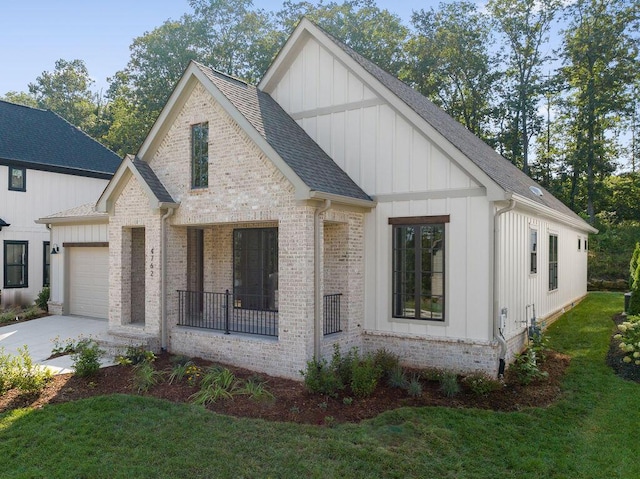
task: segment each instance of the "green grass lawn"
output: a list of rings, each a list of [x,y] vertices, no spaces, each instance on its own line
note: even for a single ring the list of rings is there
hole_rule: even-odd
[[[23,409],[0,415],[0,478],[267,478],[390,477],[455,478],[640,478],[640,445],[636,436],[640,423],[640,385],[617,379],[604,363],[613,324],[609,318],[622,308],[622,294],[594,293],[560,319],[547,331],[553,348],[571,355],[572,362],[564,384],[565,398],[552,407],[512,413],[440,408],[406,408],[386,413],[371,421],[328,428],[238,419],[217,415],[192,405],[180,405],[136,396],[116,395],[51,406],[38,410]]]

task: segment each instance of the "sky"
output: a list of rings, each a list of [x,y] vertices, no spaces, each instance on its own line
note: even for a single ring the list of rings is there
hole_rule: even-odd
[[[178,20],[183,14],[191,11],[187,0],[111,0],[107,1],[85,0],[0,0],[0,97],[11,91],[28,91],[28,84],[34,82],[43,71],[53,71],[57,59],[73,60],[82,59],[95,83],[92,89],[106,91],[108,84],[107,79],[126,66],[130,55],[129,47],[133,39],[159,26],[168,19]],[[377,0],[378,7],[396,13],[408,26],[412,10],[428,9],[438,4],[440,0]],[[283,0],[254,0],[254,7],[272,11],[281,10]]]

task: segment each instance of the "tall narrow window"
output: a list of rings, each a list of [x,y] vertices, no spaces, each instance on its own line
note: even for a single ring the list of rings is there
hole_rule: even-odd
[[[50,242],[46,241],[43,244],[43,287],[47,287],[50,286],[50,252],[51,254],[50,246]]]
[[[192,182],[192,188],[206,188],[208,185],[208,123],[202,123],[191,126],[191,141],[192,145],[191,152]]]
[[[554,234],[550,234],[549,237],[549,291],[552,291],[558,289],[558,237]]]
[[[393,317],[399,318],[444,321],[445,292],[444,288],[445,258],[445,223],[449,221],[447,217],[433,217],[434,223],[427,222],[431,217],[415,218],[422,223],[406,224],[412,218],[390,218],[389,222],[393,225],[393,262],[392,309]]]
[[[533,229],[530,229],[530,274],[536,274],[537,272],[537,230]]]
[[[24,288],[28,287],[28,241],[10,241],[6,240],[4,243],[4,288]]]
[[[9,166],[9,182],[8,189],[14,191],[26,191],[26,169],[19,167]]]
[[[278,271],[278,228],[248,228],[234,230],[234,260],[233,264],[234,276],[234,306],[245,309],[268,310],[277,311]]]

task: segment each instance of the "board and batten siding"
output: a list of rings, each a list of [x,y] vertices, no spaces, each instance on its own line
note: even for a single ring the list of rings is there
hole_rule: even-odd
[[[11,225],[0,230],[0,289],[3,289],[3,303],[10,304],[14,299],[29,305],[43,288],[43,242],[51,240],[49,231],[44,224],[36,224],[34,220],[96,200],[107,184],[107,180],[30,169],[26,169],[26,191],[11,191],[7,189],[9,166],[0,165],[0,204],[2,208],[0,217]],[[2,271],[4,249],[2,245],[3,240],[29,241],[29,257],[28,288],[16,288],[4,289]]]
[[[67,254],[69,249],[62,246],[66,243],[81,243],[85,244],[94,243],[103,243],[108,242],[108,224],[105,222],[101,223],[79,224],[60,225],[59,223],[52,228],[51,239],[51,246],[57,245],[60,253],[51,255],[50,273],[51,277],[51,293],[50,300],[53,306],[54,313],[58,314],[63,312],[56,309],[61,308],[65,301],[66,288],[68,279],[65,278],[65,270],[68,265]]]
[[[364,191],[378,201],[377,206],[365,219],[365,329],[392,333],[490,341],[493,335],[489,319],[491,304],[490,274],[492,258],[484,252],[491,250],[492,213],[483,188],[430,138],[417,128],[314,39],[309,38],[270,94]],[[392,291],[392,227],[387,223],[390,217],[450,215],[450,223],[446,224],[445,322],[392,319],[391,295]]]
[[[577,301],[586,294],[587,266],[585,243],[588,235],[583,232],[546,218],[529,214],[516,209],[500,217],[500,231],[501,255],[499,259],[500,289],[499,307],[508,309],[505,335],[507,339],[522,333],[533,315],[531,305],[535,305],[536,317],[542,319],[549,317],[568,305]],[[549,238],[551,234],[558,236],[558,289],[549,292]],[[537,274],[530,273],[530,229],[536,229],[538,238],[537,265]],[[580,250],[578,250],[578,239],[580,239]]]

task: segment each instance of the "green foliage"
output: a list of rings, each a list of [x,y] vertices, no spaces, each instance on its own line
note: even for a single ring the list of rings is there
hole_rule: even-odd
[[[399,388],[403,389],[407,388],[409,381],[408,381],[404,370],[401,366],[397,365],[387,375],[387,383],[390,387],[395,388]]]
[[[413,374],[406,387],[408,395],[412,397],[419,397],[422,395],[423,389],[420,379],[419,375]]]
[[[308,391],[314,393],[332,396],[336,396],[339,390],[343,389],[344,385],[335,370],[331,368],[324,358],[319,360],[315,358],[308,362],[305,370],[300,372],[304,379],[304,384]]]
[[[127,347],[125,354],[117,357],[116,359],[119,364],[124,365],[136,365],[145,362],[152,362],[156,360],[156,355],[151,351],[146,349],[146,347],[142,345],[131,345]]]
[[[452,397],[456,395],[460,392],[461,388],[456,374],[451,372],[445,372],[440,380],[440,389],[446,397]]]
[[[163,376],[162,372],[155,369],[152,362],[146,361],[142,361],[135,365],[133,369],[133,381],[134,387],[138,393],[146,392],[161,381]]]
[[[618,325],[619,333],[614,336],[614,338],[620,341],[619,346],[620,349],[624,354],[622,361],[626,363],[631,363],[636,366],[640,366],[640,316],[629,316],[626,321]]]
[[[636,264],[636,269],[633,275],[632,280],[633,287],[631,291],[631,297],[630,299],[627,313],[630,315],[636,315],[640,314],[640,263]]]
[[[509,372],[514,375],[517,380],[520,384],[527,385],[535,381],[547,379],[548,374],[540,369],[540,365],[535,353],[532,349],[528,349],[523,353],[516,355],[514,362],[509,365]]]
[[[184,363],[178,362],[173,365],[170,373],[168,379],[169,384],[173,384],[175,382],[181,382],[187,375],[187,371],[195,364],[190,360]]]
[[[631,290],[635,289],[636,281],[636,277],[638,269],[640,256],[640,242],[636,242],[635,247],[632,254],[629,266],[629,287]]]
[[[615,222],[608,218],[602,218],[597,227],[600,233],[590,236],[588,263],[589,279],[620,280],[631,280],[630,259],[635,249],[635,245],[640,237],[640,223],[636,221]]]
[[[44,287],[39,293],[35,299],[35,303],[40,309],[44,311],[48,311],[48,302],[50,298],[50,288],[48,287]]]
[[[352,375],[350,385],[352,391],[356,397],[361,398],[371,396],[377,387],[378,381],[381,376],[381,369],[376,365],[373,356],[368,356],[352,364]]]
[[[333,345],[334,350],[329,368],[336,374],[341,384],[346,385],[351,382],[352,372],[353,365],[359,360],[359,353],[357,348],[351,348],[346,355],[342,355],[338,344],[337,343]]]
[[[45,368],[33,363],[33,362],[26,345],[18,349],[18,354],[14,356],[4,352],[4,348],[0,348],[0,395],[11,389],[17,389],[22,393],[31,394],[39,392],[44,388],[47,382],[51,380],[52,376],[51,372]]]
[[[231,399],[236,394],[240,393],[241,389],[238,386],[238,381],[234,374],[228,369],[217,366],[213,366],[205,372],[200,383],[200,390],[191,396],[191,400],[196,404],[206,406],[207,404],[215,402],[220,399]]]
[[[90,339],[82,339],[77,344],[75,350],[72,354],[73,363],[73,367],[76,374],[81,377],[89,377],[94,375],[99,371],[100,365],[100,359],[104,353],[96,342]]]
[[[489,377],[485,373],[476,373],[470,374],[464,377],[462,381],[476,396],[485,396],[495,391],[502,389],[503,385],[499,380]]]
[[[373,359],[375,364],[380,370],[383,376],[389,378],[391,374],[395,373],[399,367],[400,360],[398,355],[389,351],[384,348],[376,350],[373,354]]]
[[[265,381],[261,378],[257,376],[253,376],[248,379],[238,387],[238,388],[236,393],[246,395],[255,400],[273,400],[274,396],[267,388],[267,381]]]

